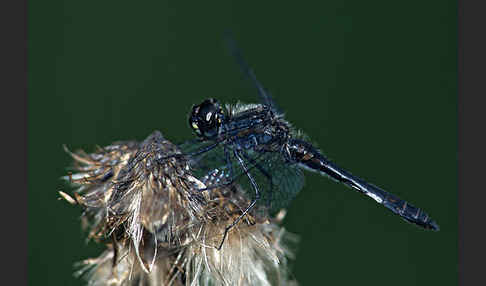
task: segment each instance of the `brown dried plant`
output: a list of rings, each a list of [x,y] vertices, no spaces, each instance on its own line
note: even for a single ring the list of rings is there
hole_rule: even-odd
[[[188,162],[175,145],[163,138],[157,130],[141,143],[130,141],[120,142],[101,148],[90,154],[80,151],[73,153],[66,149],[74,160],[73,172],[65,177],[75,187],[73,198],[62,191],[61,196],[73,204],[79,204],[84,210],[82,217],[83,226],[89,230],[88,238],[106,244],[106,249],[99,257],[84,260],[78,264],[79,269],[76,274],[85,278],[90,285],[297,285],[288,269],[288,259],[294,256],[289,246],[296,245],[297,237],[285,231],[280,225],[285,213],[284,209],[274,218],[254,209],[229,232],[220,251],[216,247],[220,244],[225,228],[239,216],[249,201],[241,187],[235,184],[202,192],[206,187],[199,179],[192,175]]]

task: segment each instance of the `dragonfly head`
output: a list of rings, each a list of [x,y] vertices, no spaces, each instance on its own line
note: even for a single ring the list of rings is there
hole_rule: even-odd
[[[219,131],[224,119],[224,113],[218,101],[214,99],[210,98],[205,100],[201,104],[193,106],[189,119],[189,124],[192,129],[196,134],[198,136],[205,139],[213,139],[219,135]]]

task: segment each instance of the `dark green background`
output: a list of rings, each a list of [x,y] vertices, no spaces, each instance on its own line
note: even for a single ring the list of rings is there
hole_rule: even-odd
[[[167,139],[177,142],[193,137],[186,123],[186,115],[192,105],[208,97],[215,97],[224,102],[257,101],[257,96],[249,81],[245,81],[223,43],[222,36],[224,29],[231,29],[245,55],[259,78],[286,112],[287,119],[308,134],[330,158],[345,168],[423,208],[437,220],[442,229],[437,233],[427,232],[406,223],[369,199],[313,173],[308,173],[306,186],[290,207],[284,226],[290,231],[300,235],[301,241],[293,272],[302,285],[457,285],[457,55],[456,1],[341,1],[224,1],[170,1],[29,1],[28,95],[29,285],[82,285],[81,281],[72,277],[74,262],[100,254],[101,249],[92,243],[85,244],[85,235],[80,228],[80,209],[58,200],[57,190],[67,190],[60,179],[72,161],[62,150],[63,142],[73,149],[82,148],[93,150],[95,144],[106,145],[117,140],[142,140],[154,130],[159,129]]]

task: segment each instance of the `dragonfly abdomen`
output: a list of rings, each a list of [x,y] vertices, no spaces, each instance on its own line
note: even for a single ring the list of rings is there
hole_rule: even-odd
[[[438,231],[439,227],[436,222],[431,219],[429,215],[420,209],[394,195],[383,190],[378,187],[368,183],[360,178],[355,176],[339,167],[330,161],[315,148],[310,144],[304,141],[297,139],[292,139],[288,141],[287,150],[287,156],[293,161],[307,169],[321,173],[362,193],[370,197],[407,221],[427,229]]]
[[[416,207],[409,203],[390,193],[386,193],[387,195],[385,199],[382,204],[387,208],[396,214],[400,215],[403,218],[409,222],[416,224],[426,229],[437,231],[439,230],[438,224],[425,212],[421,208]]]

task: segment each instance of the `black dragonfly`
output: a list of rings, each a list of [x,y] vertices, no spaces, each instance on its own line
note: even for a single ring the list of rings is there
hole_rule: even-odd
[[[429,230],[439,231],[439,225],[424,211],[339,167],[324,156],[322,152],[310,143],[304,135],[295,129],[284,119],[283,114],[272,99],[270,95],[257,79],[253,71],[244,60],[233,40],[229,39],[230,49],[246,76],[250,78],[262,100],[260,104],[238,104],[222,106],[216,99],[206,99],[201,104],[193,106],[189,119],[189,125],[198,137],[197,141],[180,145],[184,153],[189,155],[193,164],[193,170],[197,171],[208,189],[237,182],[246,186],[244,190],[252,190],[251,202],[234,222],[227,226],[218,249],[222,247],[228,231],[233,227],[250,211],[257,205],[262,205],[264,210],[275,211],[286,206],[304,185],[303,169],[315,171],[370,197],[407,221]]]

